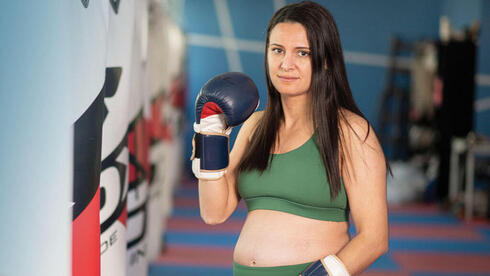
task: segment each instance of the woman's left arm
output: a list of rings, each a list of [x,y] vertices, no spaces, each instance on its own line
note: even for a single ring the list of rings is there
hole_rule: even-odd
[[[351,213],[357,232],[356,236],[337,253],[337,257],[341,260],[351,275],[356,275],[364,270],[377,259],[388,251],[388,216],[386,192],[386,165],[383,151],[373,130],[364,119],[356,115],[352,115],[347,118],[352,128],[346,125],[342,127],[344,137],[342,149],[345,156],[345,161],[342,167],[342,176],[349,203]]]

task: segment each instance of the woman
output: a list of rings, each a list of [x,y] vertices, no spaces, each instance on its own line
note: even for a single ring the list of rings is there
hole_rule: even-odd
[[[328,275],[355,275],[361,272],[388,250],[388,233],[386,191],[386,171],[388,165],[373,130],[354,102],[347,79],[339,35],[333,18],[327,10],[314,2],[302,2],[285,6],[274,14],[267,29],[265,64],[268,92],[268,102],[264,111],[253,113],[241,128],[230,156],[227,171],[216,180],[199,180],[199,193],[201,216],[207,224],[217,224],[226,221],[236,208],[241,197],[247,204],[249,211],[234,252],[234,275],[298,275],[316,263],[322,265]],[[355,224],[358,234],[351,239],[348,232],[350,214]]]

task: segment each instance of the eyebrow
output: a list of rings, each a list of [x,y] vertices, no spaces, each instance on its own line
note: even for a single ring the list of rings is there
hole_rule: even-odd
[[[297,46],[299,47],[295,47],[295,49],[305,49],[310,50],[310,48],[305,46]],[[281,45],[276,43],[271,43],[270,46],[276,46],[284,48],[285,47]]]

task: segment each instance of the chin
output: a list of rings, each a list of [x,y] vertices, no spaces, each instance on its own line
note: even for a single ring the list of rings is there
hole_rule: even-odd
[[[299,89],[294,87],[276,87],[276,89],[279,93],[280,94],[286,96],[298,96],[302,95],[307,94],[308,91],[303,89]]]

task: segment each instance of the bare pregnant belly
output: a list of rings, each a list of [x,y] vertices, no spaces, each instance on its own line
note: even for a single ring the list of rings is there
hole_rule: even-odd
[[[242,265],[263,267],[299,264],[314,261],[331,254],[336,254],[350,239],[348,231],[348,222],[336,222],[316,220],[278,211],[268,210],[256,210],[249,212],[234,251],[234,261]]]

